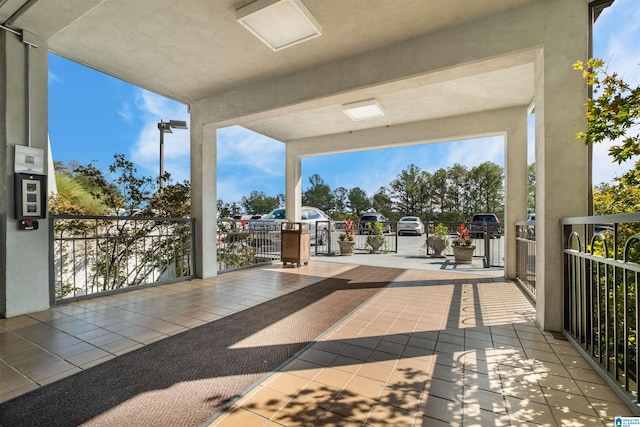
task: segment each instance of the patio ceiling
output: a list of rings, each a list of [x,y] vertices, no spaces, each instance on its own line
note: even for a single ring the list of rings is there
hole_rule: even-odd
[[[235,10],[252,2],[248,0],[54,0],[0,0],[0,22],[9,27],[37,34],[50,51],[154,92],[188,104],[203,98],[253,85],[268,85],[272,81],[431,33],[476,20],[509,9],[544,0],[367,0],[302,0],[322,26],[322,36],[275,53],[237,23]],[[387,114],[381,120],[353,122],[342,113],[339,105],[357,100],[354,93],[341,93],[332,97],[331,102],[307,103],[278,114],[238,117],[235,123],[283,141],[460,114],[529,104],[533,96],[533,65],[529,62],[501,63],[497,60],[472,69],[443,71],[383,85],[372,84],[357,93],[358,99],[377,98]]]

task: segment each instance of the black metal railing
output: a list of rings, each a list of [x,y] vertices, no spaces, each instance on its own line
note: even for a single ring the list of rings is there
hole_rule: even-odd
[[[536,250],[535,227],[535,221],[525,222],[516,222],[516,279],[523,288],[535,299],[536,291]]]
[[[375,244],[374,239],[374,233],[370,227],[367,227],[367,223],[363,223],[355,222],[354,231],[355,242],[354,251],[357,253],[368,253],[374,250],[371,244]],[[375,252],[388,253],[398,253],[398,243],[397,222],[391,221],[386,221],[381,223],[382,227],[382,243]],[[338,242],[340,235],[344,233],[345,225],[345,221],[335,221],[331,227],[332,231],[329,236],[328,242],[326,246],[318,245],[315,250],[316,255],[333,255],[339,253],[339,246]]]
[[[51,215],[50,220],[50,284],[52,304],[145,286],[193,278],[194,252],[194,219],[184,218]]]
[[[271,226],[265,226],[258,228],[249,227],[250,222],[231,219],[218,221],[218,230],[216,251],[218,268],[218,272],[230,271],[242,268],[270,263],[281,258],[281,238],[280,223],[275,223]]]
[[[448,238],[449,242],[457,237],[458,227],[462,224],[470,230],[472,229],[471,236],[474,240],[474,248],[473,258],[482,258],[484,267],[504,267],[504,248],[503,229],[501,224],[497,224],[482,222],[477,223],[453,221],[430,221],[426,223],[426,239],[434,233],[435,226],[441,223],[447,227],[448,231]],[[450,243],[441,254],[447,256],[453,256],[453,250]],[[432,251],[427,244],[426,251],[426,255],[431,255]]]
[[[637,377],[640,360],[637,343],[637,333],[640,322],[640,310],[638,296],[640,281],[640,213],[563,219],[562,223],[564,248],[564,332],[589,355],[636,403],[639,390]]]

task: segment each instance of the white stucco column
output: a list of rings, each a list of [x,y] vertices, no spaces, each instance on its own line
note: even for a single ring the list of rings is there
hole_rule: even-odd
[[[587,90],[581,75],[570,67],[577,59],[586,59],[588,54],[587,2],[583,2],[585,7],[573,8],[573,12],[582,12],[584,16],[566,17],[566,22],[571,22],[571,31],[578,34],[567,36],[566,31],[559,30],[555,43],[547,43],[535,63],[536,141],[536,302],[537,323],[546,330],[561,331],[563,326],[563,261],[560,220],[565,217],[584,216],[588,215],[589,185],[588,149],[584,143],[576,139],[576,134],[585,128],[584,105],[587,99]],[[554,31],[550,30],[549,37],[553,37]]]
[[[217,236],[217,206],[216,173],[217,152],[216,147],[217,128],[213,125],[199,123],[199,115],[193,110],[191,116],[190,160],[191,174],[191,215],[195,220],[195,275],[199,278],[205,278],[217,276],[216,242]]]
[[[49,285],[49,234],[48,219],[38,219],[39,229],[27,231],[18,229],[18,222],[14,216],[14,154],[16,145],[26,145],[44,150],[44,172],[46,176],[49,153],[47,140],[48,120],[48,55],[46,43],[41,41],[38,48],[28,46],[22,43],[19,36],[5,31],[0,31],[0,181],[0,298],[0,316],[11,317],[26,313],[49,309],[50,298]]]
[[[505,211],[504,224],[505,244],[505,278],[514,279],[516,275],[516,243],[515,222],[526,220],[527,214],[527,201],[528,197],[527,178],[527,108],[523,107],[519,109],[513,109],[505,138],[504,162],[505,188]]]
[[[285,172],[285,196],[286,200],[285,205],[287,221],[299,221],[301,217],[302,191],[301,176],[301,157],[297,155],[297,151],[287,144],[286,149]]]

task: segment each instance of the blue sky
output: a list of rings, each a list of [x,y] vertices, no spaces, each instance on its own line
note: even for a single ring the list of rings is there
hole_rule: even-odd
[[[49,55],[49,131],[54,160],[67,163],[73,161],[85,165],[91,162],[106,172],[116,153],[122,153],[135,163],[141,174],[155,177],[158,173],[159,153],[159,138],[157,123],[161,120],[190,120],[186,106],[53,55]],[[503,165],[503,138],[496,137],[336,155],[302,159],[303,189],[308,188],[308,176],[319,174],[332,189],[342,186],[347,188],[360,187],[371,196],[379,187],[388,185],[402,170],[412,163],[430,172],[459,163],[471,168],[485,161]],[[238,127],[220,129],[218,139],[218,198],[228,202],[238,202],[254,189],[272,196],[284,193],[284,144]],[[640,84],[640,0],[617,0],[599,18],[594,29],[594,56],[607,60],[610,70],[619,71],[629,83]],[[189,180],[189,131],[176,130],[165,136],[164,168],[176,181]],[[603,159],[594,166],[594,183],[609,182],[631,166],[610,163],[606,145],[601,144],[594,147],[594,159]],[[533,161],[533,151],[530,145],[529,162]],[[471,149],[475,156],[467,156]]]

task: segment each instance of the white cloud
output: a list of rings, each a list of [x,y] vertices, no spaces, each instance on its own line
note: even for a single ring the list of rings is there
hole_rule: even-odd
[[[160,121],[177,120],[185,120],[189,124],[189,117],[186,106],[147,91],[141,89],[136,92],[135,101],[136,112],[131,112],[131,117],[137,117],[143,124],[137,139],[130,151],[132,161],[139,167],[146,170],[152,176],[157,176],[159,172],[159,166],[160,134],[157,126]],[[172,133],[165,133],[164,138],[164,171],[170,173],[174,181],[178,182],[189,179],[190,175],[189,157],[190,149],[190,135],[188,130],[176,130]]]
[[[125,102],[122,107],[120,111],[118,111],[118,114],[128,122],[131,123],[133,118],[133,113],[130,106],[128,102]]]
[[[477,166],[484,162],[489,161],[504,167],[504,142],[503,137],[489,137],[453,142],[448,144],[447,156],[445,165],[451,165],[458,163],[469,168]]]
[[[226,128],[218,130],[217,151],[218,163],[222,163],[239,167],[246,167],[258,169],[269,176],[284,176],[284,169],[285,147],[284,143],[278,141],[237,126]]]
[[[48,72],[48,84],[59,83],[57,82],[62,82],[62,81],[58,75],[54,73],[51,69],[51,67],[49,67]]]

